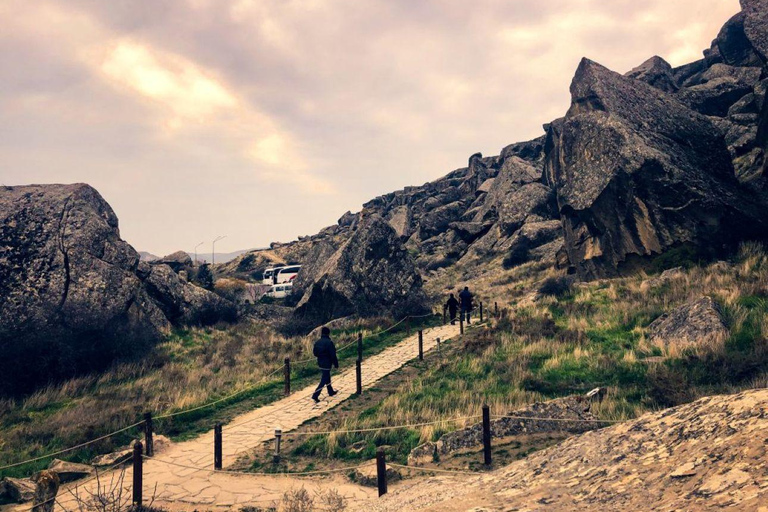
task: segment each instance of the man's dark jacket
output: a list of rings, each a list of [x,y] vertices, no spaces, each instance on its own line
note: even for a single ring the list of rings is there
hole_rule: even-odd
[[[319,368],[330,369],[332,366],[338,369],[339,365],[335,345],[329,337],[324,336],[315,342],[313,350],[313,354],[317,359]]]
[[[454,297],[450,297],[447,302],[446,305],[450,311],[455,311],[458,309],[459,303]]]
[[[469,311],[473,310],[473,297],[471,293],[467,290],[462,290],[459,295],[462,310]]]

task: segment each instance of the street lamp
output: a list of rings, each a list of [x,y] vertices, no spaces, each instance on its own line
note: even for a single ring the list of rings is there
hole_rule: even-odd
[[[197,248],[204,244],[204,242],[201,242],[195,246],[194,251],[194,266],[197,266],[198,262],[197,253]]]
[[[226,238],[226,235],[222,236],[219,236],[215,239],[213,240],[212,245],[212,267],[215,263],[215,243],[220,240]]]

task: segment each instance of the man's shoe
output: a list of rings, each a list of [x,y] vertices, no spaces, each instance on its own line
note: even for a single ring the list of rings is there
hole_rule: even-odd
[[[313,401],[317,404],[321,403],[320,402],[319,397],[314,395],[311,397]]]
[[[333,390],[332,389],[328,391],[328,395],[332,397],[333,396],[334,396],[339,392],[335,390]]]

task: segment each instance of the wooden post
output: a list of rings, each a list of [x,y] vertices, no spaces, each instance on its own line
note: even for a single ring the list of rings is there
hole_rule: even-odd
[[[440,337],[436,338],[436,342],[438,354],[438,355],[441,359],[441,348]]]
[[[53,512],[57,503],[56,498],[60,484],[60,480],[58,474],[49,470],[43,470],[33,477],[35,484],[34,498],[32,512]]]
[[[498,302],[494,302],[494,309],[495,317],[498,318],[499,316]]]
[[[133,457],[133,505],[140,508],[142,504],[143,476],[143,448],[142,443],[137,441],[134,446]]]
[[[358,336],[357,344],[358,358],[360,360],[362,360],[363,354],[363,337],[362,333],[359,333]]]
[[[460,317],[460,334],[463,335],[464,333],[464,312],[461,312]]]
[[[420,361],[423,361],[423,331],[419,329],[418,334],[418,357]]]
[[[411,330],[410,317],[407,316],[405,319],[406,329],[407,336],[411,334]]]
[[[484,303],[480,302],[479,307],[479,320],[481,324],[483,321],[483,304]]]
[[[447,314],[445,306],[443,309],[443,325],[445,325],[447,321],[446,318],[447,318],[446,314],[446,312]]]
[[[491,445],[490,415],[489,407],[487,404],[482,406],[483,428],[483,442],[484,462],[486,466],[490,467],[492,462]]]
[[[217,423],[214,427],[214,470],[222,470],[222,423]]]
[[[281,444],[282,430],[276,427],[275,432],[275,452],[273,458],[273,462],[277,465],[280,461],[280,456]]]
[[[289,396],[291,391],[290,374],[290,358],[286,357],[284,360],[284,395]]]
[[[357,358],[356,363],[356,391],[358,395],[362,395],[362,385],[361,366],[362,360]]]
[[[378,495],[380,497],[387,493],[386,459],[384,449],[381,447],[379,447],[376,454],[377,473],[377,477]]]
[[[153,423],[152,416],[151,412],[146,412],[144,415],[145,439],[146,455],[150,457],[154,455],[153,442]]]

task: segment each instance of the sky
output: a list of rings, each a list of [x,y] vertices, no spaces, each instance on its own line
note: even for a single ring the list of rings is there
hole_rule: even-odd
[[[505,145],[543,135],[542,124],[562,116],[569,106],[569,85],[580,59],[585,56],[623,73],[656,54],[677,66],[700,58],[726,20],[740,10],[736,0],[287,0],[0,0],[0,185],[85,182],[95,187],[119,215],[121,235],[137,249],[163,255],[180,249],[209,251],[213,238],[227,236],[216,244],[217,253],[257,247],[314,233],[378,195],[431,181],[467,164],[470,154],[496,155]]]

